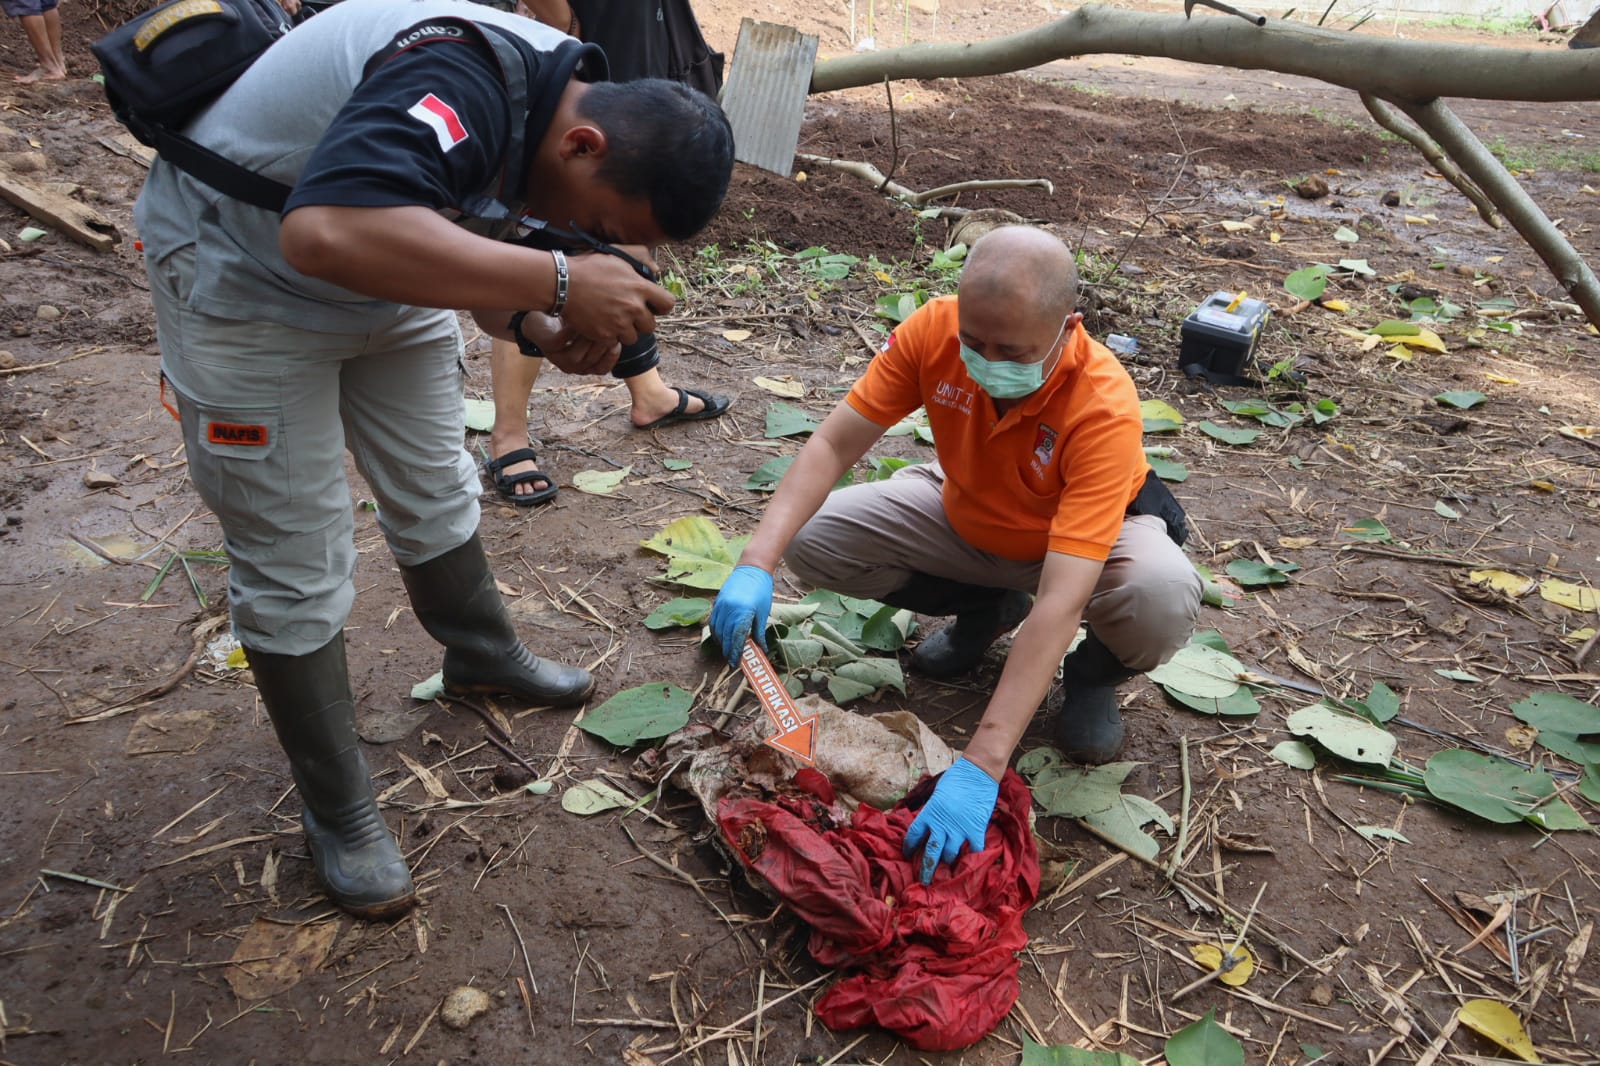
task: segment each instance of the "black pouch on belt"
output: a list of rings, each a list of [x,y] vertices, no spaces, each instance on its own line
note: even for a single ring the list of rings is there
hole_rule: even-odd
[[[1162,480],[1151,470],[1139,492],[1129,506],[1126,513],[1130,515],[1153,515],[1161,518],[1165,524],[1169,538],[1180,547],[1187,541],[1188,527],[1184,510]]]

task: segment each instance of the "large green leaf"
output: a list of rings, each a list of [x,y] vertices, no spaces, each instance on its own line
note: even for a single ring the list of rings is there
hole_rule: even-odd
[[[777,456],[761,464],[741,486],[746,490],[768,492],[774,491],[784,474],[794,461],[795,455]]]
[[[790,404],[778,402],[770,405],[766,413],[765,437],[776,438],[809,434],[818,428],[819,424],[812,416],[802,409]]]
[[[1276,760],[1297,769],[1310,770],[1316,766],[1316,757],[1314,751],[1302,741],[1282,741],[1269,752],[1270,756]]]
[[[1600,734],[1600,708],[1564,693],[1549,691],[1533,691],[1527,698],[1512,705],[1511,709],[1518,719],[1540,730],[1576,736],[1588,734]]]
[[[885,605],[868,618],[862,629],[861,643],[868,649],[886,652],[895,652],[903,646],[916,625],[912,612]]]
[[[1034,797],[1048,815],[1078,818],[1113,808],[1121,798],[1121,787],[1128,774],[1140,764],[1136,762],[1117,762],[1090,768],[1051,766],[1036,774],[1034,780]]]
[[[1296,570],[1300,569],[1299,564],[1289,562],[1270,564],[1254,559],[1236,559],[1229,562],[1225,568],[1228,575],[1238,581],[1241,586],[1248,588],[1284,585],[1289,583],[1289,574]]]
[[[1538,733],[1537,740],[1539,744],[1557,756],[1582,765],[1600,764],[1600,743],[1582,741],[1575,735],[1540,729]]]
[[[1139,1066],[1138,1059],[1118,1052],[1081,1049],[1067,1045],[1047,1046],[1037,1044],[1024,1035],[1020,1066]]]
[[[1378,723],[1388,722],[1400,712],[1400,700],[1398,695],[1384,683],[1376,682],[1364,703],[1364,707]]]
[[[1243,1044],[1216,1023],[1214,1009],[1207,1011],[1204,1017],[1179,1031],[1167,1042],[1164,1051],[1169,1066],[1244,1066],[1245,1058]]]
[[[904,696],[906,690],[904,677],[898,660],[891,658],[869,657],[842,664],[834,670],[835,676],[873,686],[874,691],[883,688],[894,688]]]
[[[1240,675],[1246,671],[1243,664],[1229,654],[1204,645],[1191,643],[1178,651],[1168,662],[1148,672],[1148,678],[1170,690],[1198,697],[1225,699],[1232,696],[1240,686]]]
[[[597,778],[570,786],[562,794],[561,805],[564,810],[582,816],[589,816],[609,810],[633,806],[636,800],[602,779]]]
[[[1185,419],[1177,409],[1165,401],[1157,399],[1145,399],[1140,404],[1144,432],[1149,433],[1171,432],[1181,429]]]
[[[1385,730],[1370,721],[1335,708],[1325,703],[1318,703],[1292,712],[1286,723],[1290,732],[1298,736],[1308,737],[1333,754],[1346,760],[1386,768],[1397,747],[1397,740]]]
[[[709,519],[699,514],[679,519],[671,523],[653,537],[640,543],[648,550],[668,556],[667,580],[694,588],[713,590],[720,588],[731,572],[748,538],[739,538],[729,542]]]
[[[1554,779],[1542,770],[1524,768],[1505,760],[1455,749],[1439,752],[1428,760],[1424,773],[1424,785],[1436,799],[1497,824],[1511,824],[1524,820],[1549,830],[1587,828],[1587,824],[1561,800],[1548,801],[1557,788]]]
[[[600,470],[580,471],[572,476],[572,485],[581,492],[598,495],[610,495],[618,488],[633,469],[631,464],[615,470]]]
[[[1240,685],[1229,695],[1221,698],[1213,697],[1195,696],[1164,685],[1163,690],[1167,696],[1182,705],[1203,714],[1226,716],[1248,716],[1258,714],[1262,707],[1248,686]]]
[[[1199,423],[1198,428],[1205,434],[1226,444],[1238,446],[1251,444],[1259,438],[1262,431],[1257,429],[1224,427],[1207,420]]]
[[[1322,298],[1326,288],[1327,276],[1333,268],[1324,264],[1319,264],[1293,271],[1286,277],[1283,283],[1284,288],[1297,298],[1309,302],[1315,302]]]
[[[1147,860],[1153,860],[1159,853],[1159,845],[1153,837],[1143,831],[1144,825],[1154,821],[1170,836],[1175,827],[1170,817],[1156,803],[1136,794],[1119,794],[1110,808],[1083,816],[1082,821],[1116,842],[1126,850]]]
[[[576,723],[581,729],[620,747],[630,747],[642,741],[664,737],[687,724],[693,695],[671,683],[652,682],[619,692],[591,711]]]
[[[1593,804],[1600,805],[1600,765],[1588,765],[1579,788],[1580,793]]]
[[[1437,394],[1434,398],[1436,402],[1460,409],[1470,409],[1480,405],[1488,399],[1487,395],[1477,390],[1451,390]]]
[[[1161,480],[1175,483],[1183,483],[1189,476],[1189,471],[1182,464],[1166,458],[1157,456],[1147,456],[1147,461],[1152,469]]]
[[[646,617],[644,624],[648,629],[657,630],[695,625],[701,623],[709,616],[712,606],[712,601],[704,598],[695,597],[674,599],[659,606]]]
[[[1394,538],[1386,526],[1376,518],[1363,518],[1342,527],[1341,532],[1354,539],[1372,543],[1392,543]]]

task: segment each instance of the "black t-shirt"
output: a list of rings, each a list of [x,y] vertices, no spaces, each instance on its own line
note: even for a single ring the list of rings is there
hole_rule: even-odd
[[[510,138],[511,108],[496,60],[481,45],[445,40],[420,45],[383,63],[358,86],[315,147],[284,209],[311,205],[377,207],[421,205],[433,209],[456,208],[482,192],[497,179]]]

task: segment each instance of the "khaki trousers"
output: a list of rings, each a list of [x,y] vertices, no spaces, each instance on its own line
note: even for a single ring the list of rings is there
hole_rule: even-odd
[[[963,540],[949,524],[942,502],[943,473],[937,462],[900,469],[891,479],[836,490],[794,538],[784,560],[805,583],[853,596],[879,599],[906,585],[914,572],[974,585],[1036,592],[1044,562],[1015,561],[983,551]],[[1203,588],[1199,573],[1166,534],[1163,520],[1154,516],[1128,516],[1083,616],[1100,640],[1130,669],[1146,671],[1166,661],[1188,641],[1198,615]]]

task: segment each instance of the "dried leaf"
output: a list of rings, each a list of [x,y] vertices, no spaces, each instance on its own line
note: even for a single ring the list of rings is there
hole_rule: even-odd
[[[786,398],[797,399],[802,398],[805,393],[805,385],[790,375],[785,375],[780,378],[764,376],[758,376],[753,379],[754,384],[766,391]]]
[[[1457,1017],[1460,1023],[1526,1062],[1537,1063],[1541,1061],[1521,1021],[1509,1007],[1497,1001],[1480,999],[1467,1002],[1459,1008]]]
[[[632,471],[632,464],[617,470],[595,470],[581,471],[573,475],[572,482],[573,487],[584,493],[599,495],[609,495],[615,491]]]
[[[1591,587],[1582,586],[1550,577],[1539,583],[1539,591],[1542,599],[1579,612],[1593,612],[1600,609],[1600,592]]]
[[[1518,598],[1532,591],[1537,585],[1535,579],[1496,569],[1472,570],[1468,575],[1470,581],[1476,584],[1480,584],[1513,598]]]
[[[1227,954],[1228,965],[1224,967],[1224,947],[1219,944],[1206,943],[1191,945],[1189,949],[1192,957],[1203,966],[1213,971],[1221,970],[1218,980],[1227,985],[1237,987],[1246,983],[1255,970],[1255,960],[1248,948],[1241,944]]]
[[[321,967],[336,939],[340,924],[337,920],[309,925],[288,925],[257,918],[240,940],[232,956],[233,960],[253,960],[235,962],[224,969],[224,977],[236,995],[243,1000],[262,1000],[287,990]]]
[[[752,335],[752,331],[745,329],[729,329],[722,331],[721,336],[726,340],[733,343],[741,343],[749,339]]]
[[[440,780],[433,772],[403,751],[399,751],[397,755],[422,785],[424,789],[431,797],[441,800],[449,799],[449,794]]]

